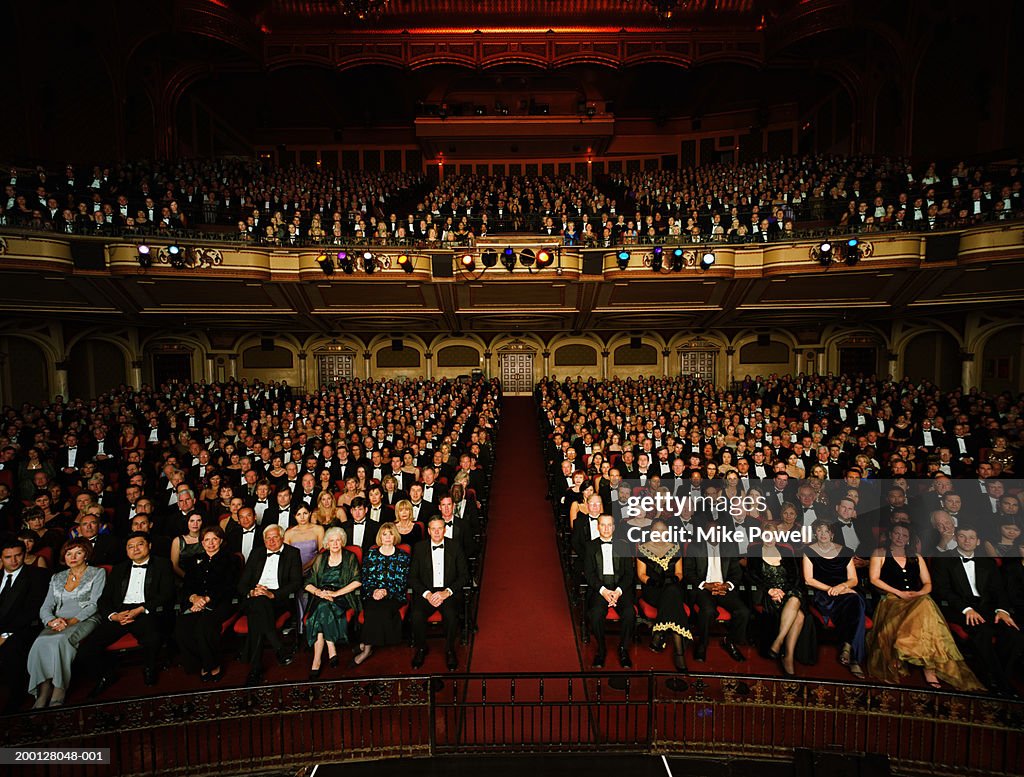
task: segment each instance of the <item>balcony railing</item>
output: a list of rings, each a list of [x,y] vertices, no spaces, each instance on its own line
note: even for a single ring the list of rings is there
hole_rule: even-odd
[[[396,677],[220,690],[46,710],[3,718],[2,747],[110,748],[112,762],[104,775],[208,775],[359,759],[425,755],[615,752],[758,757],[788,761],[799,748],[885,755],[897,773],[940,775],[1009,775],[1019,773],[1024,760],[1024,703],[908,688],[762,677],[613,673],[450,675],[435,677]]]

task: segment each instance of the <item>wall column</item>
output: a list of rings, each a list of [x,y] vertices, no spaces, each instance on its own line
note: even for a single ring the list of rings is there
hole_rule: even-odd
[[[546,377],[550,375],[550,351],[545,349],[542,353],[543,361],[543,375]]]
[[[131,370],[131,380],[133,387],[136,391],[140,390],[142,383],[142,373],[143,361],[141,360],[132,360],[130,364]]]
[[[207,354],[206,361],[204,369],[205,373],[205,378],[207,382],[212,383],[216,381],[216,355],[212,354]]]
[[[427,380],[432,380],[432,357],[433,355],[431,351],[425,351],[424,356],[426,367],[426,376]]]
[[[483,354],[484,364],[484,374],[486,379],[490,380],[492,376],[491,363],[492,354],[490,350],[485,350]]]
[[[727,357],[726,364],[726,385],[730,386],[734,380],[734,356],[736,352],[736,349],[730,346],[725,351]]]
[[[894,380],[898,379],[899,364],[898,361],[898,353],[895,351],[889,351],[887,355],[888,363],[888,370],[890,377]]]
[[[227,355],[229,360],[229,372],[228,379],[232,378],[237,379],[238,375],[238,353],[231,353]]]
[[[609,361],[608,361],[610,353],[607,349],[601,351],[602,361],[602,379],[604,380],[608,379],[609,375]]]
[[[55,380],[54,393],[63,397],[67,400],[70,399],[68,382],[67,361],[61,361],[54,364],[55,376]]]
[[[371,374],[371,352],[367,350],[363,352],[364,363],[365,367],[365,378],[370,380]]]
[[[962,362],[961,373],[961,381],[962,387],[965,392],[977,387],[977,381],[975,357],[975,353],[965,352],[961,352],[960,357]]]
[[[304,350],[297,353],[297,357],[299,361],[299,377],[304,393],[308,393],[307,378],[307,354]]]
[[[663,362],[663,376],[668,378],[669,374],[669,362],[671,355],[671,351],[667,348],[662,350]]]

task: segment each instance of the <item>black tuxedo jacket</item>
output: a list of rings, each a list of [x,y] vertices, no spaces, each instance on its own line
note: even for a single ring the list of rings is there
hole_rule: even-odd
[[[421,522],[426,526],[430,519],[435,516],[440,514],[440,512],[434,503],[423,500],[419,504],[419,509],[417,512],[415,504],[413,508],[414,516],[414,520]]]
[[[994,559],[983,557],[976,553],[974,559],[976,583],[980,596],[974,596],[965,569],[965,564],[957,550],[952,550],[934,561],[933,581],[936,599],[945,602],[944,611],[948,619],[963,623],[963,609],[973,607],[989,621],[995,609],[1010,610],[1009,600],[1001,579],[999,571]]]
[[[114,438],[108,437],[104,439],[104,451],[107,458],[102,461],[106,462],[117,462],[120,458],[121,451],[117,442]],[[81,460],[93,460],[98,454],[98,444],[93,441],[84,446],[80,445],[80,451],[84,448],[87,454],[87,459]]]
[[[294,496],[288,507],[283,508],[275,501],[264,511],[263,518],[259,523],[260,528],[275,524],[282,523],[279,519],[285,512],[288,516],[287,525],[289,527],[293,525],[295,512],[296,512],[300,503]]]
[[[49,572],[34,566],[23,566],[9,593],[0,605],[0,633],[7,633],[32,637],[42,629],[39,612],[47,593],[50,577]],[[6,574],[0,574],[1,587]]]
[[[705,582],[708,571],[708,565],[707,546],[705,542],[694,540],[688,547],[683,566],[684,574],[684,582],[695,589]],[[726,543],[720,543],[720,550],[721,567],[723,582],[732,583],[734,587],[739,586],[742,580],[743,570],[739,562],[737,546]]]
[[[229,520],[225,530],[225,548],[231,553],[238,554],[242,552],[242,548],[243,530],[240,524],[233,520]],[[264,544],[261,524],[254,524],[254,537],[252,547],[252,551],[264,547]]]
[[[443,551],[433,551],[430,539],[417,543],[413,550],[410,569],[409,582],[414,597],[422,597],[425,592],[434,590],[433,579],[433,563],[432,554],[436,552],[444,552],[444,566],[443,585],[456,595],[460,594],[469,581],[468,563],[460,543],[445,539]]]
[[[609,582],[603,573],[604,559],[602,549],[602,540],[598,538],[588,543],[583,553],[583,564],[585,580],[592,592],[597,593],[602,586],[612,590],[620,588],[624,595],[632,596],[634,588],[635,558],[629,551],[628,545],[612,541],[613,549],[612,557],[614,574],[614,580]]]
[[[133,562],[128,560],[114,566],[108,577],[99,601],[98,612],[101,620],[105,620],[112,614],[123,610],[125,604],[143,604],[151,614],[167,617],[171,615],[176,593],[175,577],[171,563],[168,559],[161,558],[150,555],[146,570],[143,602],[125,602],[124,598],[128,588]]]
[[[360,546],[362,548],[364,555],[376,544],[376,537],[381,524],[371,521],[368,516],[364,521],[365,527],[363,534],[363,540]],[[354,521],[349,519],[341,523],[341,528],[345,531],[348,545],[355,545],[354,538],[354,532],[356,525]]]
[[[54,461],[54,467],[59,472],[69,467],[69,450],[67,446],[62,446],[57,452]],[[74,466],[75,469],[80,469],[83,464],[91,458],[90,452],[85,445],[79,444],[76,448],[76,454]]]
[[[301,554],[295,547],[286,544],[282,546],[278,570],[278,587],[275,592],[275,602],[279,602],[300,592],[303,582]],[[247,597],[249,592],[257,585],[262,575],[267,559],[267,549],[262,546],[253,550],[246,563],[237,587],[238,593],[243,597]]]
[[[92,566],[108,565],[113,565],[119,563],[124,557],[124,546],[122,541],[111,534],[101,534],[96,537],[93,543],[93,553],[89,561]]]

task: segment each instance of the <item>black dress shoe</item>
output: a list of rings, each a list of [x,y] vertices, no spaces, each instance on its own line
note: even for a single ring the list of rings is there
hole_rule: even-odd
[[[106,675],[101,677],[90,693],[89,698],[93,699],[99,697],[101,694],[115,683],[117,678],[116,675]]]
[[[606,657],[604,652],[596,653],[592,662],[592,667],[596,669],[600,669],[604,667]]]
[[[156,669],[147,667],[143,671],[144,684],[149,687],[155,686],[157,683],[157,674]]]
[[[276,658],[279,665],[284,666],[290,665],[293,661],[293,656],[286,649],[282,648],[276,652]]]
[[[722,647],[735,661],[740,662],[745,661],[745,657],[735,644],[727,638],[723,638],[720,643]]]
[[[688,673],[688,669],[685,658],[685,653],[673,653],[673,663],[677,672],[685,674]]]
[[[427,648],[417,648],[414,654],[411,665],[413,669],[418,669],[423,666],[427,652]]]
[[[619,646],[618,651],[618,656],[619,662],[622,668],[628,669],[632,667],[632,661],[626,646]]]
[[[666,648],[666,636],[664,632],[659,632],[652,637],[650,645],[651,652],[660,653]]]
[[[212,673],[212,672],[207,675],[208,680],[212,683],[217,683],[223,680],[225,675],[225,672],[222,667],[216,674]]]
[[[258,685],[262,683],[262,671],[257,668],[253,668],[248,672],[246,679],[246,685]]]
[[[449,671],[454,671],[458,669],[458,658],[454,649],[451,649],[446,652],[446,666]]]
[[[705,644],[702,643],[694,647],[694,659],[698,662],[704,662],[706,659],[706,655],[707,649]]]

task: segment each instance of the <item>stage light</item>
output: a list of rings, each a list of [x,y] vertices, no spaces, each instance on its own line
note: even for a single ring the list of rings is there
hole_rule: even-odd
[[[541,249],[537,252],[536,259],[536,267],[539,269],[544,269],[550,266],[554,260],[554,255],[549,249]]]
[[[663,268],[663,248],[660,246],[655,246],[652,252],[651,267],[654,272],[661,272]]]
[[[819,261],[822,266],[827,266],[831,263],[832,259],[833,246],[830,242],[824,241],[819,246]]]
[[[510,272],[514,270],[516,262],[516,255],[514,250],[509,246],[503,250],[501,260],[504,267]]]
[[[492,249],[485,249],[481,255],[481,262],[485,268],[490,268],[496,266],[498,259],[498,255],[496,251]]]
[[[460,262],[464,270],[471,272],[475,270],[475,261],[473,255],[469,253],[465,253],[460,258]]]
[[[526,248],[519,252],[519,261],[522,266],[527,267],[533,266],[536,260],[536,254],[532,249]]]
[[[846,248],[845,262],[849,266],[853,266],[857,264],[861,258],[861,249],[859,241],[857,238],[851,238],[847,241]]]
[[[671,268],[674,272],[679,272],[683,269],[685,261],[684,252],[682,248],[675,248],[672,253]]]
[[[150,247],[146,244],[140,244],[137,249],[137,259],[139,266],[145,269],[152,266],[152,256]]]
[[[184,250],[176,244],[172,244],[167,247],[168,260],[172,267],[180,270],[186,266],[186,260]]]
[[[374,255],[371,251],[365,251],[362,256],[363,260],[363,265],[364,271],[368,274],[372,274],[377,268],[377,261]]]
[[[716,260],[716,255],[710,251],[706,251],[702,256],[700,263],[700,270],[706,270],[713,266]]]
[[[628,266],[630,261],[631,255],[629,251],[625,250],[620,250],[617,255],[617,260],[618,266],[620,270],[625,270]]]
[[[413,262],[409,256],[405,254],[398,255],[397,261],[398,265],[407,273],[412,273],[414,270]]]
[[[335,269],[333,261],[330,255],[325,253],[317,256],[316,261],[325,275],[332,275]]]
[[[336,255],[338,267],[346,274],[352,274],[354,269],[353,259],[347,254],[347,251],[341,250]]]

